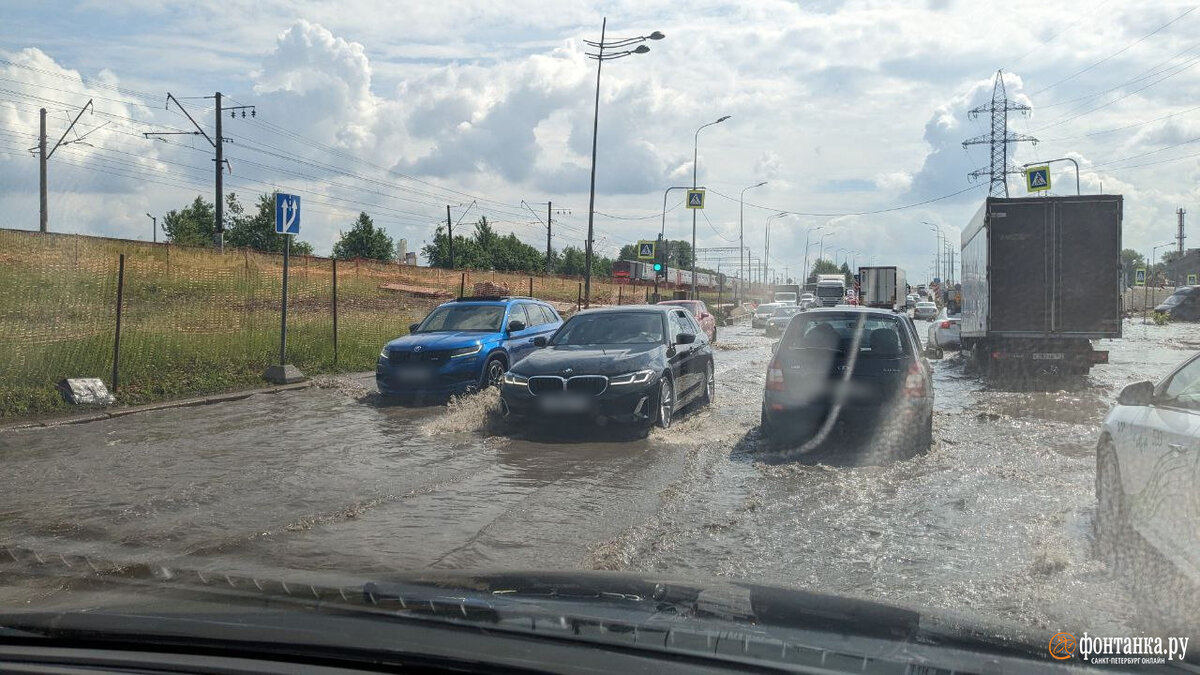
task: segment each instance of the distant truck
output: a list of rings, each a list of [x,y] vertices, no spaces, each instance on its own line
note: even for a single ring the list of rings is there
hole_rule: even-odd
[[[817,278],[816,296],[821,305],[827,307],[835,306],[844,302],[846,291],[845,277],[840,274],[819,274]]]
[[[1091,340],[1121,337],[1120,253],[1123,198],[1119,195],[1024,198],[988,198],[962,233],[962,306],[961,339],[963,350],[971,352],[984,377],[1008,370],[1029,373],[1051,372],[1068,375],[1086,374],[1093,365],[1108,363],[1108,352],[1093,349]]]
[[[894,311],[902,311],[906,308],[907,298],[907,282],[904,270],[895,266],[870,266],[859,268],[859,282],[860,296],[858,300],[859,304],[869,307],[890,309]]]
[[[793,305],[798,304],[800,295],[800,286],[797,284],[778,284],[773,287],[773,302],[780,304],[784,304]]]

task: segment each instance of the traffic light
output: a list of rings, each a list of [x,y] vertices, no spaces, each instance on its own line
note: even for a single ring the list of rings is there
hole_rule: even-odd
[[[655,262],[653,265],[653,269],[657,275],[661,275],[663,269],[663,265],[659,262]]]

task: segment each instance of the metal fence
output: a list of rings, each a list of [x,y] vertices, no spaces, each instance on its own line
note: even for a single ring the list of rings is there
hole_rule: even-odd
[[[259,383],[264,368],[278,360],[282,257],[245,250],[212,250],[123,240],[0,229],[0,379],[0,417],[42,412],[63,406],[53,385],[65,377],[98,377],[111,385],[116,374],[118,401],[129,404],[216,392]],[[366,261],[342,261],[293,255],[289,274],[288,360],[308,374],[372,369],[382,344],[402,334],[433,307],[484,281],[508,288],[513,294],[529,295],[558,303],[563,310],[575,306],[581,287],[579,279],[425,268]],[[646,288],[593,282],[593,303],[645,303]],[[117,342],[117,297],[121,287],[120,338]]]

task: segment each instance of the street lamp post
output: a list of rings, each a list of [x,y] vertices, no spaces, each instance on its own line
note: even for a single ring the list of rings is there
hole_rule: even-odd
[[[602,20],[601,38],[599,42],[583,41],[589,46],[596,49],[596,53],[587,53],[586,56],[597,61],[597,71],[593,129],[592,157],[589,196],[588,229],[585,250],[584,291],[584,306],[590,305],[590,285],[592,266],[594,227],[594,213],[599,101],[601,68],[604,60],[613,60],[634,54],[642,54],[649,51],[649,46],[639,43],[649,40],[659,40],[665,36],[661,33],[656,31],[647,36],[605,41],[607,17]],[[636,48],[605,54],[605,49],[618,49],[632,46],[638,44]]]
[[[146,216],[152,219],[152,242],[155,243],[157,242],[157,221],[156,217],[146,212]]]
[[[934,277],[941,275],[941,258],[942,236],[940,226],[928,221],[920,221],[924,224],[927,224],[935,234],[935,246]]]
[[[1175,246],[1175,243],[1166,243],[1168,244],[1157,245],[1152,247],[1152,254],[1147,265],[1147,272],[1144,287],[1144,295],[1143,324],[1147,323],[1149,302],[1149,293],[1151,274],[1158,249]]]
[[[809,237],[812,232],[821,230],[825,226],[821,225],[822,226],[815,226],[807,228],[806,237],[805,252],[804,256],[803,283],[807,284],[807,279],[809,275],[808,255],[809,247]]]
[[[666,206],[669,193],[674,190],[685,190],[690,189],[686,186],[674,186],[667,188],[664,192],[664,196],[662,216],[662,224],[660,230],[659,243],[664,249],[662,252],[664,263],[664,267],[663,272],[665,277],[669,269],[669,252],[666,238],[665,237],[665,224]],[[658,276],[656,273],[655,280],[655,289],[654,291],[657,302],[658,290]],[[693,250],[693,258],[696,256]]]
[[[772,220],[790,215],[784,211],[770,216],[766,219],[764,257],[763,261],[764,269],[764,282],[770,284],[770,279],[769,275],[770,261],[769,249],[770,243],[770,226]]]
[[[823,259],[824,243],[824,238],[833,233],[827,232],[820,236],[819,260]]]
[[[739,212],[739,261],[745,257],[744,234],[744,195],[746,191],[766,185],[768,181],[763,181],[754,185],[744,188],[741,193]],[[739,282],[744,278],[745,272],[745,267],[743,263],[739,262]],[[739,292],[735,299],[735,305],[740,299],[741,295]],[[737,288],[740,288],[740,282]]]
[[[699,132],[705,128],[721,123],[729,119],[731,116],[725,115],[712,122],[704,124],[697,128],[694,138],[693,177],[692,190],[696,189],[698,177],[697,171],[698,167],[698,138]],[[697,295],[696,270],[696,256],[695,252],[696,246],[697,214],[697,209],[692,209],[692,268],[691,297],[696,299]]]

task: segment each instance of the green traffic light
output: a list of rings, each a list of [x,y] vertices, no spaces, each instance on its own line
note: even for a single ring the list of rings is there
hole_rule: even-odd
[[[663,268],[662,264],[660,263],[654,263],[653,269],[657,272],[662,270]]]

